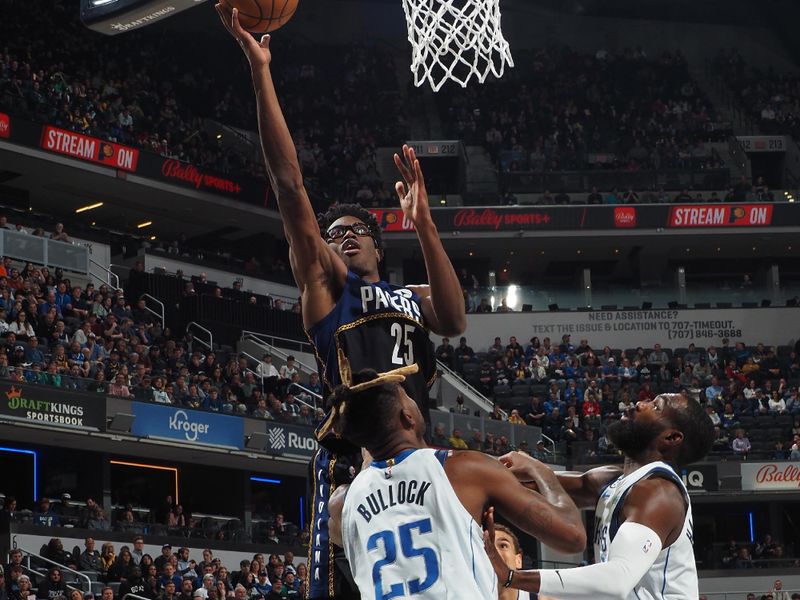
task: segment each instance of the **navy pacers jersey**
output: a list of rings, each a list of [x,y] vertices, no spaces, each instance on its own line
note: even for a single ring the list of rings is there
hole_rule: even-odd
[[[417,402],[424,417],[428,421],[428,388],[436,374],[435,356],[421,310],[421,298],[413,291],[381,281],[370,284],[348,270],[346,282],[341,296],[333,310],[307,332],[316,353],[324,383],[330,393],[341,381],[338,365],[338,349],[342,349],[349,361],[353,374],[364,368],[384,372],[415,363],[419,365],[418,373],[407,378],[403,385],[408,395]],[[346,564],[336,569],[343,557],[335,552],[327,531],[328,510],[327,504],[330,494],[339,483],[348,483],[361,464],[360,450],[331,433],[320,441],[321,445],[310,466],[313,502],[309,554],[309,583],[306,596],[313,599],[358,597],[357,593],[350,592],[348,583],[343,576],[347,571]]]
[[[330,392],[341,383],[336,352],[340,347],[349,361],[353,374],[365,368],[383,372],[414,364],[420,365],[418,373],[407,378],[403,385],[410,397],[416,401],[428,421],[427,391],[435,376],[436,368],[433,346],[424,323],[419,295],[406,288],[383,282],[371,283],[348,271],[345,287],[334,309],[307,332],[321,364],[323,379]]]

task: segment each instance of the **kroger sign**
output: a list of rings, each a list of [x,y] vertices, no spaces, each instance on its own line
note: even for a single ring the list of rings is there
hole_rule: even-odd
[[[132,434],[142,437],[157,437],[202,444],[231,447],[242,449],[244,440],[244,427],[242,418],[195,410],[188,410],[149,403],[133,402],[133,413],[136,417],[131,429]]]

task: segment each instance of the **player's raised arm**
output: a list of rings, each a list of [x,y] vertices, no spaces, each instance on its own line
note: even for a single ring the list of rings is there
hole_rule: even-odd
[[[460,283],[451,262],[444,249],[431,215],[427,192],[422,171],[413,149],[404,144],[402,159],[397,153],[393,157],[402,178],[395,186],[404,214],[414,225],[421,245],[429,282],[429,286],[411,286],[422,298],[422,308],[426,321],[435,333],[446,336],[460,335],[466,327],[465,308]]]
[[[533,477],[540,492],[536,492],[522,485],[512,473],[500,462],[486,455],[473,452],[456,453],[446,464],[446,469],[460,499],[474,516],[476,509],[480,516],[486,506],[491,505],[507,520],[553,549],[568,553],[582,552],[586,545],[586,533],[579,512],[574,503],[561,486],[552,470],[542,464]]]
[[[238,18],[238,11],[220,3],[216,8],[225,27],[242,48],[250,64],[257,102],[259,131],[264,157],[272,188],[275,193],[286,236],[290,246],[290,257],[295,278],[302,293],[308,281],[338,276],[343,283],[346,276],[346,267],[335,255],[322,240],[314,211],[305,189],[295,147],[281,109],[270,71],[271,56],[269,35],[262,36],[260,43],[249,33],[242,28]]]
[[[612,465],[600,467],[584,472],[558,472],[556,476],[563,489],[568,493],[579,509],[595,508],[599,496],[604,487],[622,475],[622,467]],[[517,478],[522,484],[531,489],[539,491],[535,480],[536,461],[528,455],[517,452],[510,452],[499,459]]]
[[[495,548],[491,523],[487,521],[487,533],[485,537],[485,548],[500,580],[504,582],[510,582],[509,586],[533,593],[541,593],[557,599],[584,600],[616,600],[620,598],[627,598],[658,558],[660,551],[675,542],[681,531],[685,514],[685,507],[682,494],[675,484],[665,479],[656,478],[641,482],[632,488],[624,505],[623,522],[609,547],[607,562],[572,569],[516,571],[507,568]]]

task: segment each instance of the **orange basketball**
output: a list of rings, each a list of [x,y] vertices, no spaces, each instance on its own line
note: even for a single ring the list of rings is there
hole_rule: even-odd
[[[253,33],[266,33],[276,30],[288,22],[294,14],[297,8],[299,0],[221,0],[230,7],[238,9],[240,23],[244,29]]]

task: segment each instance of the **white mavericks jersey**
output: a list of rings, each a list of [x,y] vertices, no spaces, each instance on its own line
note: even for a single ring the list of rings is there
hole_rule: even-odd
[[[387,461],[376,461],[357,475],[348,490],[342,513],[342,535],[345,553],[363,600],[386,600],[412,597],[416,600],[496,600],[498,596],[497,579],[483,545],[482,530],[458,499],[443,467],[449,451],[429,449],[410,449]]]
[[[626,600],[682,600],[698,597],[698,580],[693,549],[693,529],[691,505],[688,492],[683,482],[671,466],[663,462],[654,462],[643,466],[627,476],[623,475],[605,488],[597,503],[594,532],[594,545],[596,562],[606,562],[608,558],[608,549],[621,524],[620,520],[624,502],[629,491],[637,482],[653,477],[660,477],[673,481],[683,492],[687,506],[684,524],[680,536],[669,547],[662,549],[653,565],[640,581]]]

